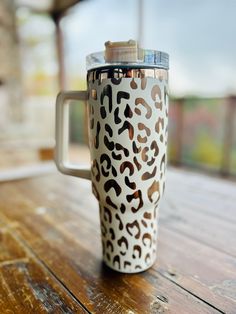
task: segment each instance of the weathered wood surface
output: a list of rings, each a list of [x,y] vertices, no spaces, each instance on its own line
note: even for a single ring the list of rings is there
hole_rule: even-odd
[[[43,266],[21,242],[12,233],[9,228],[5,226],[0,228],[0,313],[71,313],[88,313],[71,295],[52,274],[47,268]]]
[[[98,208],[87,181],[60,175],[54,175],[0,184],[0,264],[1,268],[0,295],[1,313],[12,313],[8,310],[21,309],[16,313],[43,313],[47,311],[53,313],[80,313],[86,310],[92,313],[222,313],[236,313],[236,233],[235,223],[236,219],[236,184],[230,182],[171,168],[167,178],[167,189],[160,213],[160,221],[158,259],[152,269],[138,275],[125,275],[113,272],[101,263],[101,251]],[[3,288],[3,283],[7,284],[8,290]]]

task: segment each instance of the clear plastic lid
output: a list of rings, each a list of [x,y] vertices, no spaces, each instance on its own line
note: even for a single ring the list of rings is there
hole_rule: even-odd
[[[105,43],[105,51],[97,52],[91,54],[86,57],[86,64],[87,70],[89,70],[100,67],[111,66],[121,66],[125,67],[129,66],[146,67],[154,67],[169,70],[169,55],[164,52],[154,50],[139,48],[137,41],[130,40],[126,42],[111,42],[109,41]]]

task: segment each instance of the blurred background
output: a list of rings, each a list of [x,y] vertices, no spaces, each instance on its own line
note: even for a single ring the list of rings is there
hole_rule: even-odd
[[[169,163],[180,166],[187,166],[225,176],[236,176],[236,41],[235,0],[182,0],[176,1],[164,0],[46,0],[0,0],[0,171],[11,171],[16,168],[26,169],[35,165],[49,163],[53,161],[55,98],[60,89],[78,90],[86,88],[86,73],[85,58],[88,53],[104,50],[104,41],[122,41],[132,39],[139,40],[142,47],[164,51],[170,53],[170,86]],[[86,142],[87,126],[83,124],[85,112],[83,105],[72,106],[71,117],[71,158],[76,161],[78,152],[82,160],[88,160],[88,151]]]

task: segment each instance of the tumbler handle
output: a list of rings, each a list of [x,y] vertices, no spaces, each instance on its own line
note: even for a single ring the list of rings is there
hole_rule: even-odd
[[[68,160],[68,155],[69,133],[69,104],[68,100],[80,100],[86,102],[88,99],[88,91],[63,91],[58,94],[56,101],[56,139],[55,162],[58,170],[64,174],[83,178],[87,179],[91,179],[91,170],[89,166],[77,165],[71,164]]]

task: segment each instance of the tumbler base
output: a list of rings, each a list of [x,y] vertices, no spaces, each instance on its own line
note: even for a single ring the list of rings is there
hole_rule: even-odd
[[[130,274],[134,274],[143,272],[147,270],[152,267],[155,263],[156,260],[154,260],[151,264],[147,266],[142,268],[143,269],[120,269],[116,268],[110,263],[104,260],[103,261],[103,262],[106,266],[115,271],[121,273]]]
[[[105,259],[103,259],[103,263],[108,267],[115,271],[120,272],[118,273],[131,274],[135,274],[140,273],[150,268],[155,264],[156,260],[156,258],[155,258],[147,264],[142,266],[136,267],[118,267],[114,267],[113,263],[110,262]]]

